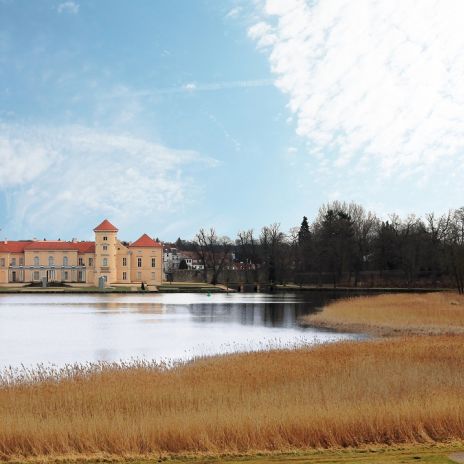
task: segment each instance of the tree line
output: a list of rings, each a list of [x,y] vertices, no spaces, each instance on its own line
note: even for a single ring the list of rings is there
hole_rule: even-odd
[[[246,282],[290,283],[316,285],[326,284],[356,286],[391,285],[409,287],[420,285],[440,287],[454,285],[460,293],[464,293],[464,207],[442,215],[428,214],[423,218],[412,215],[403,218],[394,214],[384,221],[371,211],[366,211],[361,205],[335,201],[322,206],[312,223],[304,216],[300,225],[285,233],[278,223],[263,227],[258,234],[253,229],[239,231],[235,240],[217,234],[214,228],[200,230],[192,241],[177,240],[176,244],[179,249],[195,251],[199,260],[205,266],[203,278],[213,283],[230,278],[230,269],[238,270]]]

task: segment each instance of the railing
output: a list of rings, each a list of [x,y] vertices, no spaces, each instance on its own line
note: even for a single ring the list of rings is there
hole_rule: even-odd
[[[7,268],[12,269],[18,269],[18,270],[22,269],[45,270],[74,270],[72,269],[81,270],[85,270],[87,269],[85,265],[66,266],[62,265],[63,266],[59,266],[33,265],[11,265]]]

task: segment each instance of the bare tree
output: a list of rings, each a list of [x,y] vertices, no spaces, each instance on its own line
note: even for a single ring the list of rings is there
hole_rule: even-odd
[[[194,246],[197,254],[204,267],[203,274],[205,282],[208,280],[208,271],[212,271],[211,284],[215,285],[217,284],[219,275],[223,269],[231,250],[232,244],[229,238],[225,237],[219,237],[214,228],[210,228],[208,232],[202,228],[196,235],[193,241]]]
[[[280,229],[280,224],[276,223],[262,228],[260,236],[260,243],[263,256],[263,263],[267,271],[267,277],[269,282],[273,283],[278,280],[282,280],[282,276],[284,271],[282,264],[284,241],[285,243],[285,234]]]
[[[446,236],[445,245],[456,287],[460,294],[464,294],[464,207],[453,212]]]
[[[239,254],[239,257],[245,265],[245,277],[247,284],[249,280],[250,269],[254,283],[258,281],[258,267],[260,263],[258,245],[256,238],[255,240],[253,229],[245,230],[238,233],[236,243]]]

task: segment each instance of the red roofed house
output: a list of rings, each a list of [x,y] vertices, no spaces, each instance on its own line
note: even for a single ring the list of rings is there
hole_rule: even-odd
[[[0,241],[0,285],[7,285],[13,283],[22,283],[41,282],[44,277],[49,282],[78,283],[89,286],[98,286],[99,278],[104,277],[108,284],[139,284],[143,283],[153,286],[160,285],[162,281],[163,269],[163,250],[162,245],[145,234],[133,243],[127,245],[118,240],[117,235],[118,229],[106,219],[94,229],[95,241],[39,241],[35,240],[25,241]]]

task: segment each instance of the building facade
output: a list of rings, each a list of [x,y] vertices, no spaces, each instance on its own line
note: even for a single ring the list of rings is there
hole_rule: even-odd
[[[152,286],[161,285],[163,278],[163,248],[161,244],[145,234],[132,243],[120,241],[117,236],[118,229],[106,219],[94,229],[95,241],[50,241],[46,240],[14,241],[0,241],[0,285],[28,283],[41,283],[45,278],[48,283],[56,282],[74,284],[81,284],[87,286],[98,286],[100,277],[103,277],[107,284],[144,284]]]

